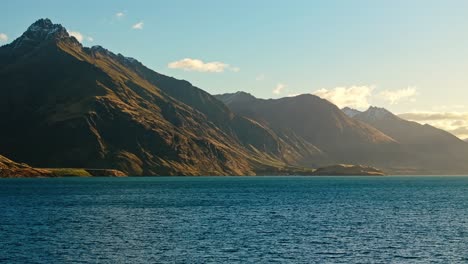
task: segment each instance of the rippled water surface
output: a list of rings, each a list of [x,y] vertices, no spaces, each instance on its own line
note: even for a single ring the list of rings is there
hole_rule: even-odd
[[[162,178],[73,178],[51,179],[0,179],[0,262],[39,263],[89,262],[96,263],[215,263],[228,262],[257,263],[261,262],[320,263],[354,263],[359,262],[392,263],[468,263],[468,177],[203,177],[199,178],[166,177]]]

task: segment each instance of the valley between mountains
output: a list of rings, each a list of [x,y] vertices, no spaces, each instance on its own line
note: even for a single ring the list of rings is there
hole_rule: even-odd
[[[85,47],[67,32],[65,28],[46,19],[40,19],[34,23],[18,38],[9,44],[0,47],[0,114],[2,121],[0,136],[0,174],[28,173],[32,176],[42,175],[38,168],[51,168],[42,172],[43,176],[75,174],[120,176],[130,175],[313,175],[319,167],[347,169],[335,164],[348,164],[363,165],[349,167],[360,173],[384,174],[378,168],[389,174],[466,174],[468,170],[468,143],[442,130],[402,119],[385,109],[373,107],[363,112],[351,109],[341,109],[324,99],[308,94],[278,99],[259,99],[245,92],[217,95],[212,95],[184,80],[180,80],[157,73],[133,58],[114,53],[100,46]],[[75,172],[57,168],[79,168]],[[321,169],[330,175],[334,171]]]

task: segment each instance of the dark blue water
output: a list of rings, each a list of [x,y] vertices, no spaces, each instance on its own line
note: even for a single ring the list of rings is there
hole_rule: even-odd
[[[394,262],[421,263],[468,263],[468,177],[225,177],[177,178],[80,178],[44,179],[0,179],[0,262],[39,263],[89,262],[96,263],[207,263],[233,262],[252,263],[264,262],[319,263]]]

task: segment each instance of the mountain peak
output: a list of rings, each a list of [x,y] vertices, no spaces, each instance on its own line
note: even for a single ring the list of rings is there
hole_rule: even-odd
[[[384,108],[372,106],[371,106],[364,112],[362,112],[362,115],[369,119],[376,120],[378,120],[388,118],[396,117],[395,115],[386,109]]]
[[[55,37],[69,37],[69,35],[67,31],[62,25],[58,24],[53,24],[51,20],[47,18],[43,19],[40,19],[35,22],[30,26],[29,26],[27,30],[22,36],[26,35],[30,37],[34,37],[34,38],[43,40],[48,39]]]
[[[41,43],[45,41],[63,39],[72,39],[78,43],[78,41],[70,36],[67,31],[62,25],[58,24],[54,24],[49,18],[43,18],[38,20],[29,26],[27,30],[18,38],[11,45],[16,49],[21,48],[27,48],[34,47]]]
[[[237,96],[249,97],[253,97],[255,98],[252,94],[242,91],[238,91],[235,93],[233,94]]]
[[[251,94],[246,92],[240,91],[239,91],[235,93],[227,93],[223,94],[215,95],[216,98],[226,103],[227,104],[231,102],[242,102],[251,101],[257,99]]]
[[[361,111],[348,107],[343,107],[345,108],[341,109],[347,116],[352,118],[353,117],[357,115],[362,113]]]
[[[42,18],[40,19],[39,19],[32,24],[31,25],[28,29],[29,30],[37,27],[38,28],[50,28],[54,26],[54,25],[50,19],[46,18]]]

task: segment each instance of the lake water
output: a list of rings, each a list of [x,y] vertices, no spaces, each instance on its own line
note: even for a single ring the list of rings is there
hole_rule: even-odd
[[[202,177],[198,178],[164,177],[160,178],[71,178],[49,179],[0,179],[0,263],[58,263],[81,262],[104,263],[260,263],[354,263],[359,262],[390,263],[468,263],[468,177]]]

